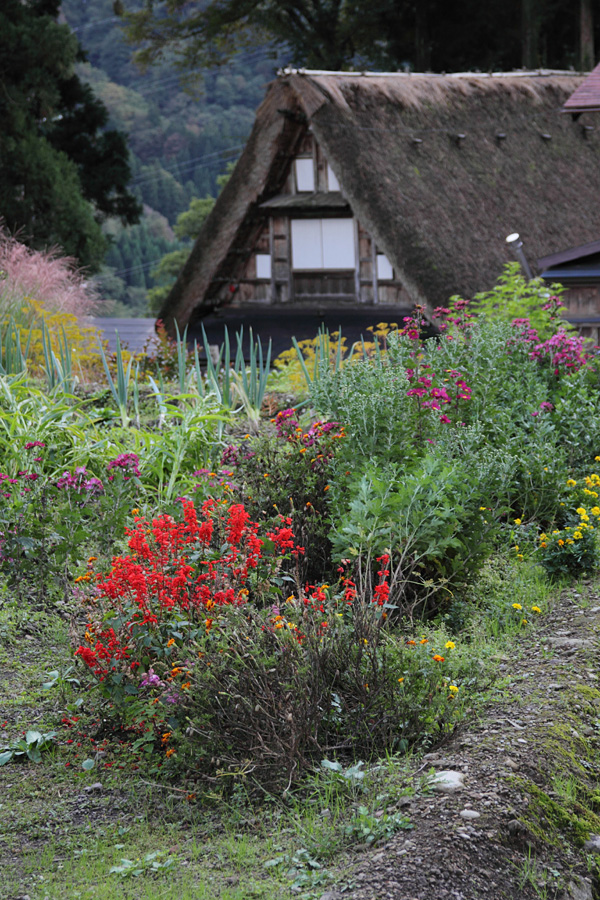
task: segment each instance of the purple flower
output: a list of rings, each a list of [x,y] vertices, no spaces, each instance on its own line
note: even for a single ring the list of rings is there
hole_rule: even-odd
[[[85,467],[79,467],[75,470],[76,474],[72,474],[67,471],[57,480],[56,485],[59,489],[73,489],[78,492],[83,491],[85,477],[87,474]]]
[[[227,465],[236,466],[238,465],[240,449],[238,445],[233,444],[229,444],[222,453],[221,462],[222,465]]]
[[[124,480],[134,477],[140,476],[139,461],[138,455],[134,453],[124,453],[117,457],[108,464],[107,469],[109,471],[116,469],[121,471],[124,476]],[[111,475],[108,480],[112,481],[115,475]]]
[[[150,667],[147,673],[143,675],[143,676],[139,684],[143,687],[149,686],[154,687],[164,687],[165,685],[163,681],[160,678],[154,671],[152,667]]]
[[[100,479],[94,477],[85,482],[84,487],[88,494],[95,496],[102,494],[104,491],[104,487]]]

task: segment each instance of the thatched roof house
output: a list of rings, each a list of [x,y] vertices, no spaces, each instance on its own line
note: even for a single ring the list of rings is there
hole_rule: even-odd
[[[372,322],[392,319],[418,300],[433,308],[457,293],[466,297],[491,286],[511,256],[504,239],[511,232],[519,231],[531,262],[600,237],[600,133],[585,127],[587,112],[576,121],[560,112],[562,105],[584,79],[574,73],[541,72],[488,75],[445,75],[369,74],[286,71],[269,85],[247,145],[160,314],[168,327],[181,326],[220,307],[261,310],[274,319],[292,309],[312,311],[352,309],[370,313]]]

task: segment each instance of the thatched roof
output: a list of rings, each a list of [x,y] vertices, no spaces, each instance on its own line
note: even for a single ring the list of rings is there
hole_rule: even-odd
[[[236,269],[260,222],[259,205],[279,194],[299,141],[309,124],[320,143],[352,209],[388,257],[413,299],[439,305],[456,292],[466,297],[491,286],[510,256],[504,237],[517,230],[531,261],[595,239],[600,235],[600,167],[598,163],[600,134],[581,127],[588,114],[578,122],[560,113],[563,104],[584,79],[574,73],[518,73],[499,75],[365,75],[293,71],[284,73],[270,85],[246,147],[231,178],[205,224],[191,256],[161,312],[161,319],[186,323],[195,309],[210,310],[226,278],[234,282]]]

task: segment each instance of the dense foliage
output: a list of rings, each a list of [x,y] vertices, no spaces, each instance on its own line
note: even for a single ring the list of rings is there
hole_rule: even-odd
[[[450,5],[439,0],[382,0],[366,5],[355,0],[295,0],[285,3],[255,0],[199,3],[150,1],[140,10],[132,3],[118,3],[120,14],[125,13],[131,41],[143,45],[139,55],[146,63],[161,57],[166,48],[175,48],[184,66],[213,65],[241,45],[267,38],[286,45],[293,63],[311,68],[335,70],[366,64],[392,72],[405,67],[421,71],[458,71],[471,68],[490,69],[545,66],[565,68],[577,61],[589,69],[593,63],[593,16],[590,2],[583,2],[579,11],[566,3],[534,0],[480,3],[464,0]]]
[[[4,220],[11,230],[23,229],[25,239],[38,248],[57,244],[85,265],[97,269],[107,248],[99,223],[108,216],[118,216],[124,224],[137,221],[141,208],[126,188],[130,175],[125,135],[113,129],[107,130],[108,113],[104,106],[74,72],[74,67],[81,54],[76,37],[65,24],[58,24],[59,0],[25,3],[8,0],[0,12],[0,112],[2,116],[0,192],[0,207]]]
[[[169,284],[172,275],[163,267],[153,276],[163,256],[172,252],[182,255],[189,251],[189,237],[177,235],[176,219],[200,198],[216,198],[219,186],[216,179],[226,171],[228,161],[236,159],[250,131],[256,108],[262,100],[265,84],[273,78],[279,62],[267,47],[242,48],[226,68],[203,69],[200,85],[197,72],[192,73],[194,83],[180,84],[181,73],[174,71],[172,55],[167,54],[163,63],[144,73],[133,62],[131,48],[125,43],[121,20],[114,15],[112,0],[91,0],[85,4],[64,0],[60,9],[85,50],[88,62],[78,64],[77,75],[88,84],[109,111],[111,126],[127,133],[132,175],[131,189],[144,208],[141,224],[124,228],[118,221],[111,221],[106,230],[112,240],[98,284],[102,295],[116,302],[116,314],[147,315],[147,290]]]
[[[119,350],[112,361],[100,347],[72,367],[59,311],[43,318],[41,359],[20,349],[18,334],[36,333],[35,320],[27,326],[13,283],[3,289],[13,299],[0,350],[0,572],[5,597],[75,616],[74,647],[82,690],[77,708],[92,707],[129,743],[137,765],[214,780],[226,777],[232,786],[249,772],[265,785],[286,787],[325,758],[348,763],[433,744],[447,735],[469,708],[482,685],[481,641],[527,627],[543,612],[537,582],[581,575],[599,567],[600,475],[600,401],[597,356],[561,324],[559,303],[538,284],[525,292],[518,276],[508,274],[485,299],[490,309],[508,293],[536,310],[537,329],[526,316],[507,322],[473,314],[459,297],[436,311],[440,334],[423,340],[420,308],[398,330],[379,326],[370,342],[333,355],[325,333],[318,338],[311,375],[301,348],[300,370],[308,377],[309,405],[279,408],[277,395],[265,396],[269,363],[253,341],[250,365],[225,342],[216,361],[162,335],[151,356],[136,360]],[[47,313],[40,299],[21,297],[22,308]],[[260,416],[265,400],[275,407],[270,421]],[[49,351],[57,327],[62,340]]]

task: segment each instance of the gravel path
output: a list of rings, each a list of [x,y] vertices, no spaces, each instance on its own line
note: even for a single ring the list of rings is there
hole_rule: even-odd
[[[500,663],[501,675],[511,679],[497,701],[491,702],[478,722],[454,736],[443,750],[428,754],[422,762],[459,784],[455,789],[442,784],[429,796],[417,796],[402,810],[409,815],[415,829],[395,836],[390,842],[363,853],[320,900],[514,900],[537,898],[552,900],[595,900],[600,894],[587,864],[588,851],[581,845],[596,824],[594,807],[600,810],[600,755],[598,742],[600,731],[597,653],[600,624],[600,585],[589,581],[580,591],[565,590],[541,626],[519,638]]]

